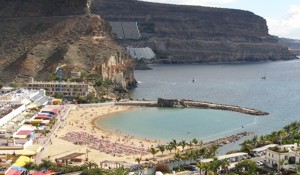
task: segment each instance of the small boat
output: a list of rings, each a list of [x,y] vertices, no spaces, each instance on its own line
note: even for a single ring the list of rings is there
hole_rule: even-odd
[[[197,80],[193,78],[192,81],[192,83],[195,83],[196,81]]]
[[[260,78],[264,80],[265,78],[266,80],[266,76],[264,76]]]

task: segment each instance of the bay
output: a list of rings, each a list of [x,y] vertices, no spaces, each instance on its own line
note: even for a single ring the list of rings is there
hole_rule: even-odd
[[[202,118],[192,117],[187,120],[191,121],[196,120],[198,125],[192,126],[183,126],[182,133],[190,132],[190,137],[211,139],[208,138],[214,136],[221,137],[227,134],[226,132],[235,128],[239,128],[246,123],[253,123],[241,129],[236,129],[233,133],[242,131],[253,132],[258,135],[266,134],[279,129],[293,121],[299,120],[300,110],[300,60],[293,60],[291,61],[263,62],[253,63],[227,64],[209,64],[177,65],[152,65],[153,70],[139,71],[135,71],[135,77],[139,83],[137,88],[132,91],[132,99],[158,100],[156,98],[188,99],[213,102],[257,109],[271,113],[267,116],[256,117],[254,123],[254,117],[252,116],[230,112],[229,114],[223,111],[217,115],[215,112],[209,113]],[[156,117],[163,114],[162,110],[147,109],[144,111],[134,111],[124,118],[129,121],[133,121],[132,125],[139,122],[144,123],[141,127],[134,130],[129,130],[130,127],[113,121],[114,125],[107,127],[111,130],[118,128],[124,133],[133,134],[142,137],[147,137],[167,140],[184,137],[176,132],[187,117],[184,116],[202,115],[207,112],[206,110],[187,110],[182,113],[171,109],[165,109],[174,115],[179,116],[177,120],[168,120],[158,119],[162,123],[167,123],[171,126],[167,131],[174,134],[169,135],[164,132],[156,132],[159,127],[152,122],[157,121]],[[130,118],[130,116],[144,116],[149,114],[150,118],[145,119],[144,117]],[[214,124],[213,125],[201,124],[205,119]],[[117,115],[120,119],[128,114],[122,113]],[[224,116],[221,122],[217,123],[213,123],[214,119],[218,120]],[[144,130],[152,130],[152,132],[146,133],[140,132]],[[109,122],[105,124],[106,117],[101,125],[105,127]],[[196,132],[202,127],[206,128],[204,131]],[[232,115],[237,115],[237,119],[230,118]],[[232,120],[239,121],[231,124]],[[265,75],[266,79],[262,79]],[[194,78],[196,82],[192,82]],[[220,130],[215,129],[220,127]],[[221,127],[228,126],[225,128]]]

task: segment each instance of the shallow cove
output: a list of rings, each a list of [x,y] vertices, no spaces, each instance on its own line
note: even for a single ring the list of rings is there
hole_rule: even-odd
[[[96,125],[108,131],[121,133],[123,135],[131,135],[142,138],[148,138],[165,142],[171,141],[172,139],[183,140],[190,140],[194,138],[201,139],[204,141],[208,141],[225,136],[244,131],[246,127],[256,122],[256,116],[253,116],[236,112],[225,111],[221,110],[202,109],[190,108],[158,108],[151,107],[147,108],[139,108],[135,110],[114,114],[100,118],[95,121]]]

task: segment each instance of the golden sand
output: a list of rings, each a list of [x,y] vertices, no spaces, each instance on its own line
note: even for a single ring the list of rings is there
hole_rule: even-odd
[[[132,146],[130,147],[142,148],[146,150],[157,145],[155,142],[138,138],[131,136],[123,136],[116,132],[109,132],[102,129],[95,125],[95,122],[98,118],[106,116],[110,114],[138,108],[139,107],[125,106],[117,106],[113,105],[84,107],[80,107],[76,105],[72,105],[70,111],[67,115],[61,126],[54,135],[42,155],[42,159],[49,159],[54,162],[56,158],[57,159],[70,154],[75,153],[86,153],[78,158],[85,160],[87,156],[89,161],[93,161],[99,165],[101,161],[102,162],[107,160],[112,161],[122,161],[136,164],[135,159],[139,157],[143,157],[141,159],[152,158],[152,155],[148,153],[141,155],[126,153],[117,155],[112,153],[106,153],[92,148],[87,145],[80,144],[75,144],[64,139],[62,137],[71,132],[82,132],[87,133],[101,139],[102,138],[106,138],[112,143],[117,143]]]

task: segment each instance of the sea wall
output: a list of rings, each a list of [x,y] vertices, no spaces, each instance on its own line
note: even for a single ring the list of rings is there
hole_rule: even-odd
[[[191,107],[195,108],[212,109],[226,110],[231,111],[243,113],[251,115],[268,115],[269,113],[254,109],[246,108],[243,107],[230,105],[222,104],[207,102],[198,101],[188,100],[169,99],[164,99],[160,98],[158,100],[158,104],[156,104],[160,107]]]

